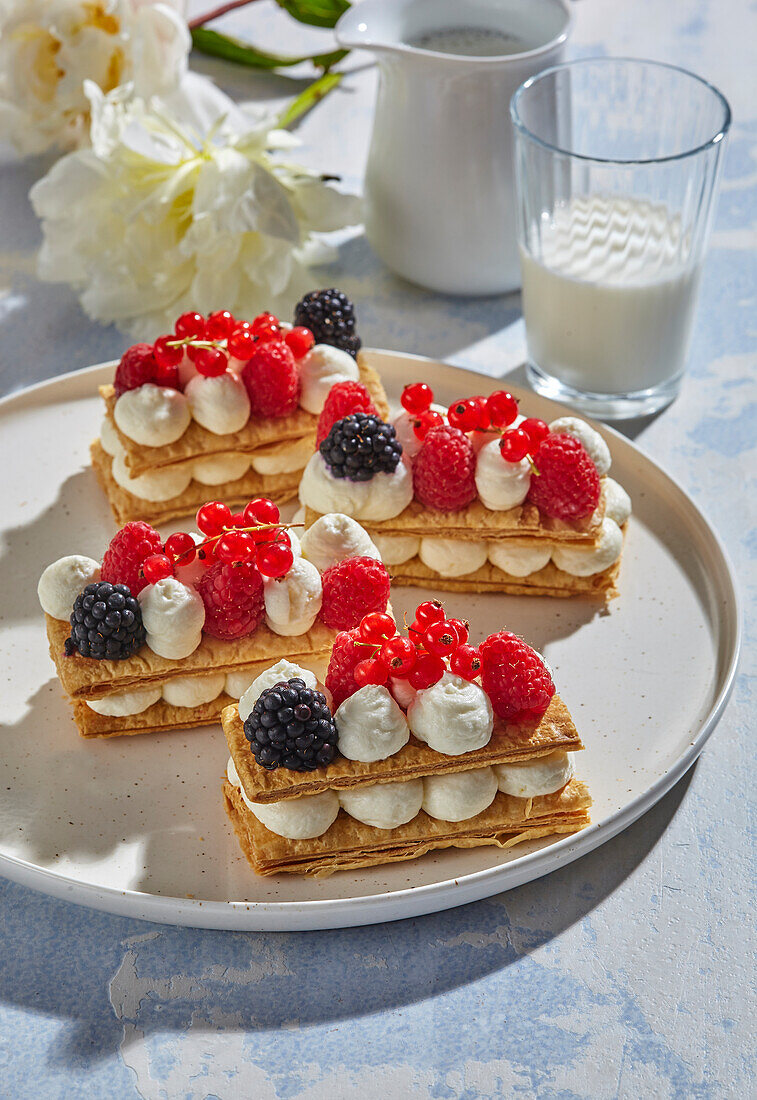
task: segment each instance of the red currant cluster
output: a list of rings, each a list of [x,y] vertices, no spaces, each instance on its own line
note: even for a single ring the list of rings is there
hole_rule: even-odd
[[[359,687],[369,684],[385,685],[389,677],[404,679],[415,689],[427,688],[436,683],[447,669],[447,661],[452,672],[468,680],[474,680],[481,672],[481,659],[479,650],[468,643],[469,631],[468,624],[461,619],[446,619],[443,606],[437,601],[433,600],[418,604],[413,622],[408,629],[408,637],[401,636],[393,619],[388,614],[372,613],[364,616],[358,627],[358,644],[364,644],[372,652],[354,668],[354,678]]]
[[[198,556],[206,568],[219,561],[226,564],[243,563],[254,564],[262,576],[274,578],[284,576],[291,567],[293,560],[290,537],[280,522],[279,508],[267,498],[259,498],[249,502],[242,512],[232,513],[228,506],[218,501],[208,502],[199,509],[196,520],[199,531],[206,537],[197,545],[189,533],[177,532],[168,537],[161,552],[146,558],[140,567],[147,583],[153,583],[175,574],[176,566],[187,566]]]
[[[303,357],[313,346],[314,338],[309,329],[300,326],[284,331],[277,317],[270,313],[261,313],[252,322],[236,320],[227,309],[211,313],[206,319],[198,312],[190,311],[182,314],[175,323],[174,333],[161,336],[153,343],[152,354],[160,369],[166,371],[179,366],[185,353],[194,364],[199,374],[210,377],[218,376],[226,372],[230,357],[248,361],[257,343],[286,343],[296,359]]]
[[[509,427],[518,416],[518,401],[507,391],[496,391],[487,397],[475,396],[457,400],[450,405],[447,411],[447,419],[450,425],[464,432],[495,432],[501,435],[500,450],[504,459],[509,462],[520,462],[526,455],[533,456],[549,432],[548,424],[537,418],[527,418],[516,428]],[[414,420],[414,432],[422,442],[431,429],[443,425],[443,416],[430,408],[433,401],[433,391],[426,383],[414,383],[405,386],[401,398],[402,406]]]

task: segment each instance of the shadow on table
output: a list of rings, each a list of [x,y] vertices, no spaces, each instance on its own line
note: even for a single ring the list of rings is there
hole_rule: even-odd
[[[8,883],[0,885],[0,899],[8,916],[2,935],[7,940],[0,954],[0,997],[4,1003],[67,1020],[77,1025],[51,1057],[62,1066],[110,1056],[128,1035],[148,1038],[156,1032],[186,1033],[192,1030],[258,1033],[325,1024],[408,1006],[466,986],[521,961],[588,915],[621,885],[651,853],[685,799],[693,768],[660,803],[622,834],[580,860],[543,878],[491,899],[445,912],[380,926],[298,934],[229,933],[158,926],[80,909]]]

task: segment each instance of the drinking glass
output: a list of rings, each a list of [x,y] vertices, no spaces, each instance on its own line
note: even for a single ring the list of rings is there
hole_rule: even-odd
[[[585,59],[550,68],[521,84],[510,103],[514,129],[523,315],[527,339],[529,380],[536,391],[606,420],[650,414],[672,401],[679,391],[689,349],[703,260],[712,221],[724,146],[731,119],[729,104],[715,87],[693,74],[670,65],[634,59]]]

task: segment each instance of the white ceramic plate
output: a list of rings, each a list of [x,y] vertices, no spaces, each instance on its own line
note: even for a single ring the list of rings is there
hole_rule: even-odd
[[[220,785],[227,755],[220,727],[96,742],[80,740],[54,674],[35,590],[43,566],[63,554],[78,552],[99,558],[113,532],[112,518],[88,465],[88,443],[97,434],[102,413],[96,385],[112,377],[112,364],[60,377],[0,402],[0,469],[5,480],[0,527],[3,539],[0,659],[4,721],[0,759],[0,874],[51,894],[108,911],[160,922],[237,929],[314,929],[385,921],[453,907],[533,880],[593,849],[629,825],[660,798],[694,761],[723,711],[733,682],[740,637],[739,610],[731,571],[720,541],[691,501],[671,479],[623,437],[603,429],[612,451],[614,476],[629,490],[635,505],[621,575],[621,595],[605,612],[593,602],[467,595],[446,597],[448,610],[471,620],[476,638],[507,626],[544,651],[587,747],[576,761],[594,796],[593,826],[571,838],[525,844],[505,852],[492,848],[444,852],[406,863],[313,881],[289,876],[257,878],[243,859],[221,808]],[[406,381],[424,377],[442,402],[496,388],[495,380],[415,357],[383,352],[373,355],[392,398]],[[529,393],[521,395],[527,413],[550,420],[566,410]],[[416,607],[420,590],[399,589],[393,599],[399,612]]]

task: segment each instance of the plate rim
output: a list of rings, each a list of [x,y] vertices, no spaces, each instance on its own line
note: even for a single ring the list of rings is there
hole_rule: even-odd
[[[720,615],[721,633],[718,640],[726,645],[729,660],[720,677],[722,685],[698,732],[674,764],[641,793],[605,820],[505,864],[472,872],[457,879],[451,879],[350,899],[315,899],[298,902],[214,901],[127,890],[85,882],[76,878],[0,852],[0,873],[8,879],[58,898],[114,914],[164,924],[217,929],[260,931],[296,931],[358,926],[408,918],[455,907],[502,892],[539,878],[589,853],[631,825],[660,800],[694,763],[720,720],[733,691],[739,663],[743,633],[743,609],[740,588],[727,548],[706,514],[666,468],[612,426],[581,417],[654,468],[700,520],[721,561],[720,582],[727,590],[728,600]],[[70,371],[16,390],[0,398],[0,416],[44,390],[64,389],[74,381],[85,383],[113,370],[113,360]],[[478,379],[490,385],[501,380],[474,370],[417,354],[367,347],[364,353],[380,359],[411,360]],[[518,386],[510,386],[518,394],[547,402],[565,415],[573,415],[575,410]]]

